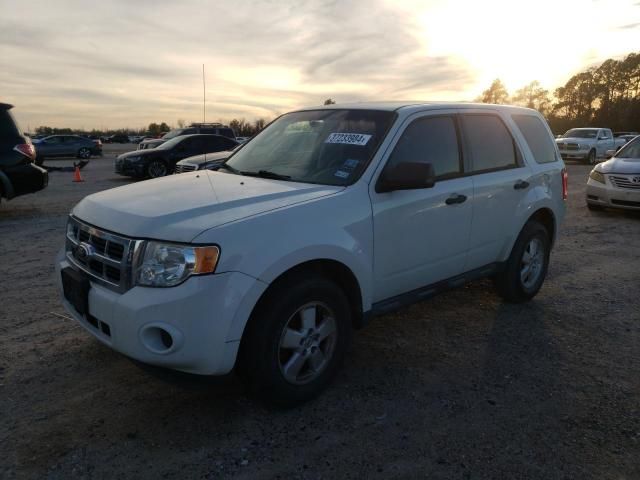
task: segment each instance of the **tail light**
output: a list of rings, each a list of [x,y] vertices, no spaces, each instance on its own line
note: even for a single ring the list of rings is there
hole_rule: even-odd
[[[568,175],[566,167],[562,169],[562,190],[563,200],[567,200],[568,196]]]
[[[31,143],[26,143],[24,144],[19,144],[14,147],[14,150],[24,155],[29,158],[29,159],[34,160],[36,155],[35,148]]]

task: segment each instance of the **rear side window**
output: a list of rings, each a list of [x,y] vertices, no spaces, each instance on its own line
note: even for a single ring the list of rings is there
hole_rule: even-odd
[[[415,120],[405,129],[394,149],[387,164],[387,168],[395,166],[403,162],[416,162],[431,163],[438,178],[443,179],[459,175],[462,171],[462,164],[458,144],[457,132],[454,118],[449,116],[440,116],[436,117],[428,117]]]
[[[533,155],[536,162],[540,164],[555,162],[557,159],[554,144],[547,130],[542,122],[538,117],[530,115],[512,115],[512,118],[523,135]]]
[[[463,114],[462,119],[466,138],[470,150],[473,163],[473,171],[478,173],[518,167],[518,154],[514,140],[504,124],[498,116],[487,114]]]
[[[218,134],[229,138],[234,139],[235,137],[233,130],[232,130],[229,128],[221,128],[220,130],[219,128]]]

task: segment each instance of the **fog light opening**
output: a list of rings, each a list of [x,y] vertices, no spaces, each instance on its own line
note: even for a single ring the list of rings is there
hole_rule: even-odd
[[[143,344],[150,351],[157,354],[165,354],[171,352],[174,348],[178,339],[174,338],[174,334],[180,335],[175,332],[172,332],[162,327],[154,325],[155,326],[149,326],[143,329],[140,336]]]

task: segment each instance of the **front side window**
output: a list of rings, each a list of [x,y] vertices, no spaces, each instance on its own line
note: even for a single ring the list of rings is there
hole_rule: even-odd
[[[386,168],[392,168],[401,163],[408,162],[430,163],[433,167],[437,178],[444,179],[456,176],[462,173],[462,164],[458,144],[458,139],[455,119],[450,116],[438,116],[422,118],[414,121],[406,128],[391,154]]]
[[[515,142],[504,124],[497,115],[485,114],[464,114],[462,120],[464,129],[473,164],[473,171],[477,173],[516,167],[518,163]]]
[[[230,157],[226,164],[236,172],[248,175],[279,177],[283,180],[341,186],[350,185],[358,179],[372,158],[395,117],[395,113],[390,111],[350,109],[328,109],[296,112],[284,115],[276,120]],[[223,168],[222,172],[229,171]]]
[[[538,117],[531,115],[512,115],[512,118],[523,135],[533,155],[536,162],[540,164],[553,162],[557,160],[553,141],[543,123]]]

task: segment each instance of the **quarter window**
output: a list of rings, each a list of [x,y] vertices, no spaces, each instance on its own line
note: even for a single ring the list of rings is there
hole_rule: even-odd
[[[516,146],[514,141],[503,122],[496,115],[480,114],[466,114],[462,116],[465,134],[471,154],[473,163],[473,172],[481,172],[518,167]]]
[[[449,116],[436,116],[423,118],[413,121],[404,131],[393,151],[387,164],[387,168],[395,166],[403,162],[410,162],[431,163],[434,169],[437,178],[442,179],[459,175],[462,171],[460,152],[458,146],[457,130],[454,118]]]
[[[512,118],[523,135],[533,155],[536,162],[540,164],[553,162],[557,160],[554,144],[547,130],[542,122],[538,117],[530,115],[512,115]]]

